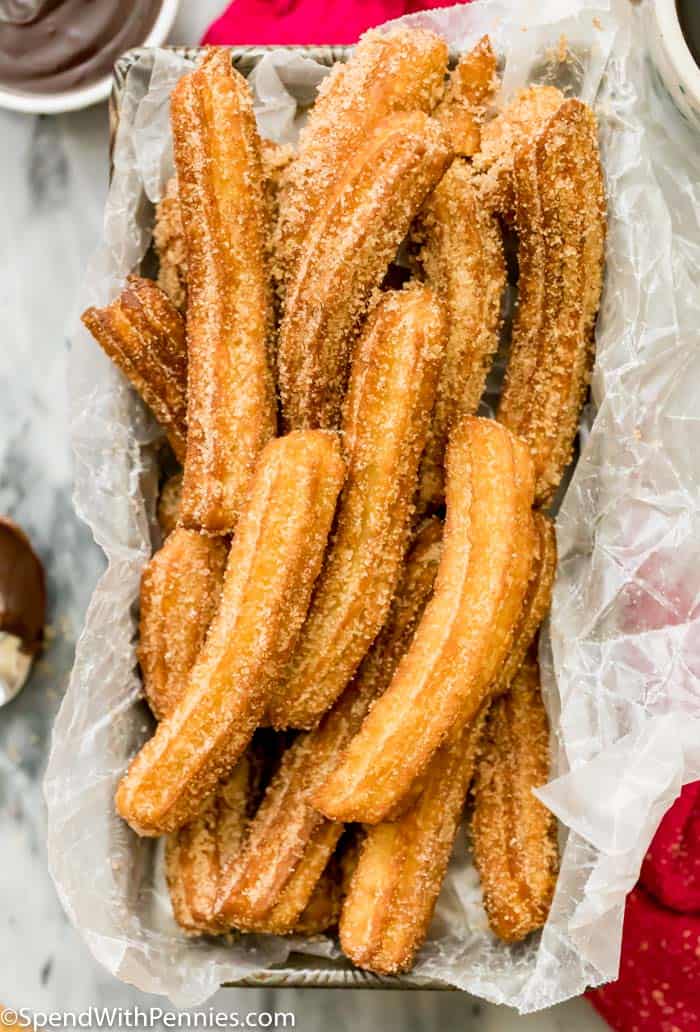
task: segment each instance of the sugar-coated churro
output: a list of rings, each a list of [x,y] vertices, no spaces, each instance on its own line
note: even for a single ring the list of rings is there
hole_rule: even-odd
[[[492,121],[485,123],[482,127],[480,150],[474,154],[474,168],[480,175],[480,188],[488,205],[510,220],[512,213],[512,172],[515,155],[520,147],[528,141],[533,139],[564,101],[564,96],[555,86],[533,85],[516,91],[514,96]]]
[[[457,159],[451,166],[431,195],[422,212],[415,235],[424,242],[419,257],[429,284],[446,300],[449,316],[449,334],[444,365],[439,383],[434,415],[420,471],[419,508],[424,509],[441,504],[444,496],[444,460],[450,428],[464,416],[476,413],[484,388],[486,379],[499,339],[501,300],[506,280],[501,231],[495,218],[485,207],[475,186],[468,162]]]
[[[269,443],[259,458],[251,484],[248,502],[241,516],[229,554],[219,608],[180,701],[134,759],[116,794],[117,810],[139,834],[150,835],[172,832],[195,817],[231,770],[249,742],[268,701],[271,688],[286,665],[305,616],[314,582],[319,571],[345,469],[336,435],[321,431],[300,431]]]
[[[484,36],[473,49],[462,56],[450,75],[444,97],[435,110],[435,116],[443,125],[448,134],[454,153],[469,158],[479,151],[481,142],[481,127],[485,118],[487,105],[498,88],[497,59],[488,36]]]
[[[393,115],[380,122],[357,148],[307,232],[300,254],[296,274],[289,284],[279,338],[278,369],[284,422],[291,428],[314,426],[336,428],[340,420],[352,347],[360,321],[422,202],[443,173],[451,154],[444,134],[438,122],[419,112]]]
[[[265,258],[266,222],[259,140],[249,87],[243,77],[232,69],[228,50],[211,50],[199,68],[180,79],[171,97],[171,117],[181,213],[187,243],[188,265],[187,333],[188,349],[188,434],[183,486],[182,519],[186,526],[212,533],[226,533],[233,530],[245,497],[248,481],[258,453],[275,431],[274,391],[268,360],[269,337],[272,325],[271,296]]]
[[[163,196],[156,206],[153,240],[159,261],[158,284],[179,311],[185,312],[187,297],[187,250],[180,210],[177,177],[173,175],[168,182]]]
[[[412,966],[416,952],[425,939],[446,871],[472,776],[485,715],[481,714],[452,742],[441,747],[433,757],[418,800],[397,821],[381,823],[368,828],[341,913],[340,940],[343,951],[356,965],[380,974],[390,974],[407,970]]]
[[[284,175],[281,194],[281,212],[276,249],[279,266],[275,273],[278,280],[290,282],[296,273],[301,245],[311,225],[328,202],[328,197],[344,167],[380,121],[392,113],[412,111],[430,112],[442,95],[447,67],[448,49],[445,41],[430,31],[399,28],[388,32],[370,31],[362,37],[349,61],[337,64],[321,86],[307,124],[301,133],[297,153]]]
[[[527,588],[534,546],[532,462],[524,444],[492,420],[467,417],[454,428],[447,456],[447,520],[435,591],[408,650],[383,696],[376,702],[330,777],[314,796],[314,804],[330,819],[378,823],[393,811],[452,729],[465,725],[480,708],[508,652]]]
[[[602,288],[606,216],[604,188],[597,139],[596,120],[591,110],[578,100],[566,100],[547,123],[535,140],[518,151],[513,168],[514,212],[519,238],[519,295],[506,378],[497,418],[527,441],[532,453],[536,472],[536,498],[542,504],[550,502],[573,452],[573,445],[593,361],[593,331]]]
[[[558,865],[555,818],[531,792],[546,783],[549,768],[548,721],[541,697],[536,657],[532,653],[516,676],[508,693],[493,703],[477,768],[472,830],[474,859],[481,878],[485,906],[491,927],[496,935],[508,942],[519,941],[545,923],[555,887]]]
[[[426,439],[444,353],[447,325],[443,306],[431,289],[416,285],[401,291],[386,293],[371,315],[356,351],[343,420],[343,442],[349,470],[339,504],[335,533],[290,669],[274,693],[269,712],[274,727],[313,727],[349,682],[386,618],[408,539],[418,465]]]
[[[138,653],[146,697],[155,716],[160,720],[171,712],[187,686],[188,678],[203,644],[209,626],[218,608],[227,556],[227,544],[221,539],[204,536],[198,532],[179,527],[170,534],[163,546],[148,563],[142,577],[140,597],[140,633]]]
[[[182,487],[182,473],[176,473],[169,477],[162,486],[157,503],[157,519],[164,539],[168,536],[179,523]]]
[[[442,526],[438,519],[431,519],[420,528],[406,559],[400,582],[385,626],[362,664],[354,681],[316,729],[299,735],[284,754],[252,824],[245,846],[226,873],[219,903],[219,918],[222,925],[260,926],[284,894],[300,863],[309,871],[308,853],[319,851],[318,834],[329,822],[311,806],[311,796],[337,762],[338,754],[358,730],[371,704],[386,688],[401,657],[408,646],[431,593],[439,559]],[[329,856],[334,843],[332,837],[325,841]]]
[[[184,323],[180,314],[160,288],[153,282],[135,275],[127,277],[127,285],[116,299],[104,308],[89,307],[82,315],[82,321],[98,343],[129,380],[163,428],[177,458],[182,461],[185,454],[187,435],[187,358]]]

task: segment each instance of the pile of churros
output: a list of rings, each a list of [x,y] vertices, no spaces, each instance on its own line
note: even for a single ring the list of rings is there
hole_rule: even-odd
[[[371,31],[323,83],[295,150],[259,139],[249,87],[225,49],[212,49],[173,89],[171,115],[176,175],[157,209],[154,239],[161,263],[158,283],[133,274],[109,306],[86,310],[82,320],[162,424],[172,477],[164,478],[158,509],[163,541],[142,575],[138,656],[146,696],[158,725],[134,758],[115,792],[117,812],[140,836],[167,836],[166,870],[175,918],[189,935],[246,932],[311,935],[337,927],[342,950],[357,966],[382,974],[409,970],[425,937],[464,815],[492,932],[506,942],[520,941],[545,923],[559,869],[554,819],[531,792],[548,777],[548,726],[539,686],[536,638],[549,608],[556,563],[555,535],[548,510],[570,461],[593,360],[594,327],[602,288],[606,214],[595,118],[589,107],[549,86],[526,87],[498,110],[498,61],[486,37],[449,72],[447,43],[426,29]],[[502,300],[506,286],[504,234],[517,245],[517,299],[504,384],[495,419],[476,416],[502,333]]]

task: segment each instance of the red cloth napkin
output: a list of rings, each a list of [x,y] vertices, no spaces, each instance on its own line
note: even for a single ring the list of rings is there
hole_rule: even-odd
[[[354,0],[346,3],[321,0],[234,0],[219,19],[210,26],[202,40],[205,44],[219,45],[232,44],[242,45],[257,44],[353,44],[366,29],[406,14],[422,10],[451,5],[447,0]]]
[[[611,1026],[621,1032],[700,1032],[700,783],[687,787],[662,822],[644,862],[638,887],[629,895],[626,909],[619,980],[587,994],[590,1000]],[[449,5],[448,0],[355,0],[347,3],[318,0],[234,0],[222,16],[209,27],[202,42],[208,44],[247,44],[354,43],[366,29],[411,12]]]

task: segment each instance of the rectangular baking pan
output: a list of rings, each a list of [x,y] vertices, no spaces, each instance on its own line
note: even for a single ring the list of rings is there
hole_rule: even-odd
[[[265,988],[390,989],[416,990],[425,989],[456,991],[454,987],[434,980],[416,977],[409,974],[398,976],[380,976],[359,970],[344,959],[332,960],[301,954],[291,954],[285,965],[266,969],[237,981],[225,984],[229,986]],[[287,49],[329,67],[338,61],[346,61],[353,48],[346,46],[298,46],[282,47],[260,46],[231,47],[233,66],[246,77],[265,54],[273,50]],[[109,106],[111,156],[119,123],[126,78],[135,64],[139,62],[139,72],[150,76],[149,57],[152,53],[148,48],[134,48],[123,55],[114,66],[113,83]],[[194,60],[204,51],[197,47],[174,47],[169,49],[185,58]]]

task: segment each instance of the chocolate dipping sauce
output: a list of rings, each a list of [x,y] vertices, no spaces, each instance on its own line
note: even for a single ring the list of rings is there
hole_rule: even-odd
[[[37,14],[28,21],[23,20],[32,10],[27,0],[11,0],[5,6],[7,11],[16,17],[12,22],[0,20],[0,85],[23,92],[54,93],[88,85],[109,74],[115,61],[122,52],[143,43],[155,23],[163,0],[42,0]]]
[[[43,566],[34,551],[28,538],[20,528],[7,518],[0,517],[0,631],[18,637],[23,652],[34,655],[42,645],[45,619],[46,595]]]
[[[677,11],[682,30],[687,44],[696,62],[700,67],[700,0],[677,0]]]

